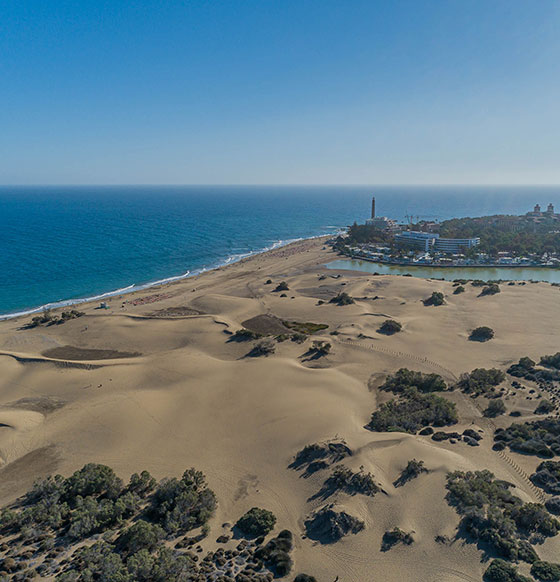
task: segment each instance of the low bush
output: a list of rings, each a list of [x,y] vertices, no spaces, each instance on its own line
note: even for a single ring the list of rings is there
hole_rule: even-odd
[[[435,291],[434,291],[429,298],[423,300],[424,305],[427,306],[440,306],[444,304],[445,302],[443,293]]]
[[[397,527],[393,529],[385,532],[382,539],[381,551],[388,551],[396,545],[400,543],[407,545],[411,545],[414,540],[411,534],[404,531]]]
[[[480,326],[482,327],[478,327],[471,331],[469,338],[469,340],[474,341],[484,342],[489,340],[494,337],[494,331],[490,327],[484,326]]]
[[[418,477],[420,474],[429,472],[425,466],[424,461],[420,460],[413,459],[407,462],[407,466],[403,470],[398,478],[394,483],[395,487],[403,486],[410,481]]]
[[[560,371],[560,352],[555,353],[557,354],[551,355],[546,355],[541,357],[540,362],[541,365],[546,367],[555,369]]]
[[[316,578],[310,575],[305,574],[301,573],[303,574],[299,574],[295,577],[294,582],[317,582]]]
[[[266,535],[273,529],[276,523],[276,518],[274,514],[267,510],[256,507],[253,507],[240,518],[239,519],[236,524],[240,531],[247,535],[254,537]]]
[[[539,420],[522,423],[513,423],[508,427],[504,429],[496,429],[494,436],[495,441],[509,446],[511,450],[524,454],[534,455],[547,458],[551,458],[560,453],[560,419],[547,417]]]
[[[332,346],[329,342],[323,341],[314,341],[310,350],[315,356],[320,357],[326,356],[330,353]]]
[[[357,494],[361,494],[373,497],[380,489],[375,482],[372,473],[360,471],[355,473],[345,466],[339,465],[333,470],[331,474],[326,480],[324,484],[323,491],[330,494],[335,491],[342,491],[351,495]]]
[[[540,463],[530,478],[533,483],[548,493],[555,495],[560,495],[560,461],[545,461]]]
[[[505,375],[501,370],[494,368],[491,369],[477,368],[468,373],[462,374],[459,381],[456,386],[465,393],[475,396],[484,395],[491,395],[495,393],[495,388],[505,380]]]
[[[282,530],[276,537],[272,539],[264,546],[262,546],[256,550],[254,555],[255,559],[260,560],[278,577],[286,576],[291,570],[293,563],[290,554],[293,547],[293,534],[288,530]]]
[[[548,414],[554,411],[555,410],[555,406],[553,403],[546,399],[542,399],[539,403],[535,409],[535,414],[539,414],[541,415]]]
[[[328,324],[320,324],[309,322],[283,321],[284,326],[298,333],[309,335],[315,334],[320,331],[328,329]]]
[[[332,543],[351,533],[355,534],[364,529],[365,525],[364,522],[344,511],[336,511],[333,505],[328,505],[320,509],[310,516],[304,523],[307,535],[311,539],[316,540],[322,543]]]
[[[532,564],[531,569],[531,575],[541,582],[560,582],[560,564],[552,563],[544,561],[537,561]]]
[[[560,523],[545,510],[544,506],[536,503],[524,503],[510,491],[513,484],[495,479],[491,471],[483,471],[465,472],[457,471],[447,475],[447,499],[462,517],[460,527],[466,536],[475,541],[487,544],[499,555],[506,559],[514,561],[520,560],[532,563],[538,560],[538,556],[528,540],[554,536],[558,533]]]
[[[501,292],[500,288],[497,284],[493,283],[492,283],[487,286],[483,288],[479,296],[483,296],[494,295]]]
[[[384,383],[380,386],[380,390],[394,392],[392,393],[400,394],[408,388],[413,387],[424,393],[447,390],[447,385],[441,376],[433,373],[427,374],[420,372],[410,370],[406,368],[401,368],[395,373],[387,377]]]
[[[234,333],[230,338],[236,341],[247,341],[259,339],[263,335],[261,334],[245,328],[241,328]]]
[[[459,285],[454,289],[453,294],[460,294],[465,292],[465,288],[461,285]]]
[[[401,331],[402,329],[402,324],[392,319],[389,319],[384,321],[378,329],[378,332],[385,335],[392,335]]]
[[[506,407],[504,403],[501,399],[495,399],[490,401],[487,407],[483,413],[485,417],[493,418],[500,415],[504,414],[506,411]]]
[[[414,388],[407,388],[403,393],[401,398],[384,403],[374,412],[367,427],[371,430],[379,432],[390,432],[397,431],[415,434],[422,426],[430,425],[439,427],[454,424],[458,421],[457,413],[455,404],[444,398],[431,394],[423,394]]]
[[[254,357],[267,356],[272,354],[276,352],[276,347],[273,340],[267,339],[258,342],[251,350],[247,356]]]
[[[330,299],[329,302],[335,304],[339,306],[343,306],[348,305],[355,303],[354,299],[347,293],[345,292],[340,292],[340,293]]]
[[[280,292],[289,290],[289,287],[286,281],[281,281],[276,287],[274,290],[276,292]]]
[[[483,578],[484,582],[530,582],[532,581],[528,578],[519,574],[517,568],[502,559],[495,559],[494,558],[485,572]]]

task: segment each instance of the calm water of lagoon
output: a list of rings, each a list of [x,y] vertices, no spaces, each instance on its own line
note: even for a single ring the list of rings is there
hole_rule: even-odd
[[[342,259],[327,263],[326,268],[333,269],[351,270],[372,273],[399,275],[411,274],[413,277],[451,280],[459,279],[502,280],[527,281],[543,281],[551,283],[560,283],[560,269],[532,267],[439,267],[390,265],[360,260]]]

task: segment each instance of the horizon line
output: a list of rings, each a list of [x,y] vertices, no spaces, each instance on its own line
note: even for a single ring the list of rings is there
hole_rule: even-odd
[[[282,188],[298,187],[303,188],[342,188],[346,187],[355,188],[373,188],[416,187],[420,188],[429,187],[433,188],[460,187],[468,188],[473,187],[523,188],[527,187],[560,188],[560,183],[483,183],[363,183],[342,183],[338,184],[304,183],[283,183],[279,184],[269,183],[43,183],[16,183],[12,184],[0,184],[0,188],[31,188],[35,187],[46,188],[87,187],[109,188],[114,187],[167,187],[171,188],[190,187],[196,187],[200,188],[211,187],[232,188],[236,187],[253,188],[265,187]]]

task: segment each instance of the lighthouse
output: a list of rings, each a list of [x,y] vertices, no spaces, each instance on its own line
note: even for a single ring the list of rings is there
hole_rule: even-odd
[[[375,197],[372,197],[371,214],[371,219],[374,219],[375,217]]]

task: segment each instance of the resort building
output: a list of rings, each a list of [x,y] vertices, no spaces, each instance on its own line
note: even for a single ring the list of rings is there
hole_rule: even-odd
[[[476,246],[480,244],[480,238],[467,238],[463,239],[445,238],[441,238],[438,233],[434,233],[414,231],[403,231],[395,234],[394,240],[397,245],[409,248],[414,248],[422,250],[426,252],[431,251],[439,252],[448,254],[453,253],[458,253]]]

